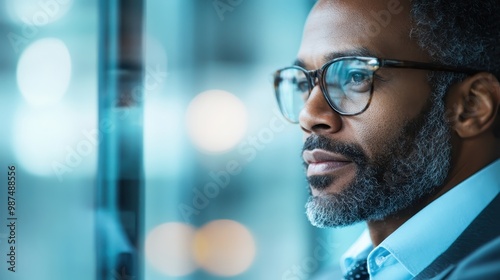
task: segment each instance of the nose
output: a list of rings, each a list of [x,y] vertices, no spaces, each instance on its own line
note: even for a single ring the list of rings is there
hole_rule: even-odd
[[[299,115],[299,123],[303,131],[308,134],[330,134],[338,132],[342,126],[341,116],[331,108],[318,85],[317,85],[312,89],[311,93]]]

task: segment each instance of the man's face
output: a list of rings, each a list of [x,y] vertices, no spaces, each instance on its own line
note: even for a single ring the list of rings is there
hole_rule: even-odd
[[[442,101],[433,99],[427,78],[428,72],[423,70],[381,68],[376,73],[372,100],[367,110],[357,116],[341,116],[331,109],[318,86],[314,87],[299,118],[300,125],[304,132],[304,159],[312,196],[306,206],[308,216],[313,224],[321,227],[345,225],[364,220],[378,220],[411,206],[424,196],[430,194],[445,178],[449,167],[450,151],[448,127],[443,118],[444,111]],[[367,49],[374,57],[425,62],[428,58],[410,37],[409,1],[383,0],[372,1],[352,0],[347,1],[325,0],[318,3],[311,13],[307,22],[298,58],[308,69],[317,69],[333,57],[354,55]]]

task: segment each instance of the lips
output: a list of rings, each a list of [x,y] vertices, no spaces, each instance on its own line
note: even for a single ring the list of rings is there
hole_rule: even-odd
[[[303,152],[303,158],[307,165],[307,176],[322,175],[329,174],[336,171],[341,168],[352,163],[352,162],[345,157],[341,155],[323,150],[317,149],[311,150],[307,150]]]

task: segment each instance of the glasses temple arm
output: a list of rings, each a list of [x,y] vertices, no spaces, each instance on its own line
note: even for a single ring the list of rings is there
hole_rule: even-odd
[[[384,59],[380,59],[380,63],[381,67],[402,68],[408,68],[425,70],[440,71],[460,73],[469,74],[475,74],[483,71],[467,68],[462,68],[450,66],[428,63],[418,62],[406,61],[396,60]]]

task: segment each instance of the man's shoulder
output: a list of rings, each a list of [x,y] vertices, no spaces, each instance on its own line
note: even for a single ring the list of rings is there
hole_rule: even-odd
[[[498,237],[479,248],[470,255],[460,262],[457,265],[451,274],[446,279],[454,280],[465,279],[469,279],[496,280],[500,279],[500,236]]]
[[[447,279],[447,277],[453,275],[454,279],[484,279],[482,278],[464,278],[460,275],[465,272],[470,273],[500,273],[500,222],[500,195],[497,195],[493,200],[464,231],[447,250],[417,276],[416,279]],[[489,265],[499,266],[499,268],[488,268]],[[499,274],[493,274],[497,276],[492,279],[500,279]],[[487,280],[492,278],[483,278]]]

